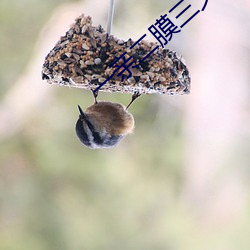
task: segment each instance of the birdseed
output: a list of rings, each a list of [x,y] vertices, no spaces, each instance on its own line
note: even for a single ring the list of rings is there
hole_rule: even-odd
[[[92,25],[91,17],[82,15],[75,20],[75,22],[67,32],[65,36],[62,36],[55,46],[46,57],[42,70],[42,79],[47,81],[48,83],[63,86],[69,86],[78,88],[95,89],[117,70],[116,67],[108,67],[115,61],[115,57],[119,57],[125,52],[127,52],[126,56],[132,56],[136,65],[139,64],[139,68],[131,68],[132,77],[128,78],[125,75],[125,80],[121,83],[121,77],[116,76],[121,70],[115,73],[111,79],[101,87],[100,91],[110,92],[131,93],[138,92],[142,94],[150,94],[154,93],[165,94],[188,94],[190,90],[190,78],[188,69],[182,57],[178,56],[175,51],[159,48],[141,63],[138,62],[157,46],[157,43],[150,42],[142,40],[130,50],[130,46],[135,42],[131,39],[124,41],[106,33],[104,29],[100,26],[96,27]],[[116,65],[121,65],[123,60],[119,60]]]

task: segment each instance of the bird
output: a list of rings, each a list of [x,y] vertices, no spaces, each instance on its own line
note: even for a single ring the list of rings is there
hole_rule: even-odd
[[[141,95],[138,91],[133,94],[131,102],[126,107],[121,104],[107,101],[97,101],[98,92],[94,92],[92,89],[95,101],[94,104],[87,108],[84,112],[78,104],[79,116],[75,126],[76,134],[82,144],[87,147],[93,149],[107,148],[111,148],[117,146],[121,141],[125,137],[133,132],[135,124],[134,118],[132,114],[128,110],[131,104]]]

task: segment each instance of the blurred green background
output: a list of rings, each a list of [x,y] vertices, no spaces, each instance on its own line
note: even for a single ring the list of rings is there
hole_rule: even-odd
[[[41,80],[41,68],[45,56],[80,13],[91,15],[95,24],[102,24],[105,28],[109,0],[66,1],[58,0],[51,1],[25,0],[11,1],[1,0],[0,5],[0,193],[0,250],[106,250],[110,249],[161,250],[223,250],[250,250],[250,188],[249,183],[250,169],[250,111],[249,84],[250,46],[249,39],[250,5],[248,1],[222,1],[214,3],[210,0],[206,9],[169,42],[169,48],[174,49],[185,58],[192,77],[192,93],[188,96],[170,96],[148,95],[139,98],[130,110],[136,121],[135,134],[128,136],[116,149],[90,150],[80,144],[75,134],[74,127],[78,116],[77,103],[86,108],[94,102],[90,91],[49,85]],[[160,15],[167,12],[177,1],[152,0],[122,1],[117,0],[114,21],[113,34],[124,39],[139,38]],[[130,95],[100,93],[99,98],[121,103],[125,105],[130,101]],[[193,12],[201,8],[205,1],[191,1]]]

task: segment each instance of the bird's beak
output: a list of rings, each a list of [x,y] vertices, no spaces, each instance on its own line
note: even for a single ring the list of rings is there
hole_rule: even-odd
[[[80,118],[86,118],[85,114],[79,105],[78,104],[78,109],[80,114]]]

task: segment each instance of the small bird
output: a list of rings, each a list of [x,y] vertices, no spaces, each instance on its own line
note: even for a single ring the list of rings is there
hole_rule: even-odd
[[[132,99],[128,106],[126,107],[118,103],[114,103],[106,101],[97,102],[97,97],[98,93],[92,91],[95,99],[95,103],[91,106],[87,108],[85,112],[82,109],[78,104],[79,113],[80,114],[75,127],[77,136],[84,145],[92,149],[105,148],[110,148],[118,145],[121,140],[127,135],[132,133],[134,128],[134,119],[131,113],[130,114],[127,110],[129,107],[140,94],[137,91],[132,97]]]

